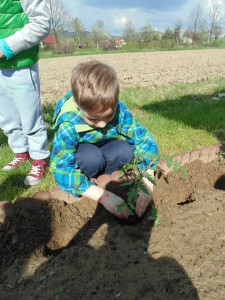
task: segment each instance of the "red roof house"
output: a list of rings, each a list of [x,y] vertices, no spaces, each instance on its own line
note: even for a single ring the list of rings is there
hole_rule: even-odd
[[[42,42],[42,43],[44,46],[53,45],[55,44],[55,40],[52,34],[49,34]]]

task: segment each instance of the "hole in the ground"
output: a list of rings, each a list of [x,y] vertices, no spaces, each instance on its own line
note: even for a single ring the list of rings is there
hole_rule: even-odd
[[[216,181],[214,185],[214,188],[220,190],[225,190],[225,174],[221,176],[216,180]]]

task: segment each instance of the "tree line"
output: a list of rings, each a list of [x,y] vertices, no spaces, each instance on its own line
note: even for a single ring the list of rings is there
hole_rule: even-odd
[[[206,45],[213,46],[217,46],[218,38],[224,34],[224,27],[225,15],[221,8],[217,5],[213,5],[205,12],[200,2],[194,7],[192,8],[186,21],[179,19],[176,20],[174,26],[166,28],[165,32],[160,32],[154,29],[150,24],[146,24],[137,30],[133,21],[132,20],[128,20],[123,29],[122,36],[126,43],[126,47],[133,46],[140,48],[159,47],[178,47],[182,45],[201,46]],[[109,32],[105,29],[105,23],[101,20],[97,20],[96,22],[91,28],[90,32],[86,31],[82,20],[77,17],[71,17],[61,0],[47,0],[51,15],[52,32],[56,42],[56,49],[59,51],[70,52],[71,48],[82,47],[82,45],[97,48],[101,48],[108,44],[106,42],[114,39]],[[65,30],[73,32],[73,37],[67,38],[62,34]],[[110,43],[111,47],[115,47],[115,43]]]

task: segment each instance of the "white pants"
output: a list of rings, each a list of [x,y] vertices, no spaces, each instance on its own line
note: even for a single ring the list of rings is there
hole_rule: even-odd
[[[50,153],[47,149],[47,132],[45,124],[43,120],[42,109],[40,101],[40,86],[38,65],[36,64],[29,67],[18,69],[0,69],[0,127],[8,138],[8,142],[10,147],[14,153],[18,153],[29,152],[32,159],[43,159],[48,157]]]

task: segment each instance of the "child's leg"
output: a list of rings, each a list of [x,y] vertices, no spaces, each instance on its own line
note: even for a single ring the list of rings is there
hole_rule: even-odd
[[[95,177],[104,170],[105,166],[105,163],[103,155],[100,149],[95,145],[91,144],[84,143],[79,145],[75,155],[76,159],[75,163],[77,164],[82,173],[83,173],[87,176],[91,178],[91,177]]]
[[[2,91],[0,94],[0,104],[4,103],[8,105],[7,109],[4,110],[0,117],[2,121],[0,122],[1,126],[8,138],[9,145],[15,153],[25,152],[28,150],[32,159],[38,160],[43,159],[49,156],[49,152],[47,149],[47,133],[45,124],[43,120],[42,111],[40,100],[40,88],[38,67],[36,64],[29,67],[16,70],[1,70],[3,82],[0,83],[5,93],[5,99],[3,99]],[[11,99],[12,106],[7,102]]]
[[[1,106],[0,113],[0,127],[8,138],[8,142],[10,147],[14,153],[23,153],[29,151],[28,141],[27,137],[23,133],[23,131],[20,116],[14,102],[14,97],[13,88],[17,84],[12,82],[12,87],[9,82],[13,76],[13,72],[16,70],[0,70],[0,108]]]
[[[133,159],[134,155],[134,149],[131,145],[126,142],[122,140],[116,140],[109,142],[100,147],[100,148],[102,152],[106,163],[106,167],[104,173],[106,174],[110,174],[115,171],[116,171],[125,164],[129,162]]]

